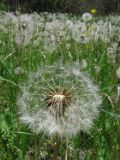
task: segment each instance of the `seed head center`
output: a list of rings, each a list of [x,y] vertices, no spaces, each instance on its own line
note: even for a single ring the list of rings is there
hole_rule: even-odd
[[[50,106],[55,106],[53,107],[60,105],[61,107],[61,105],[65,107],[67,107],[71,104],[72,100],[73,99],[70,91],[66,89],[60,88],[62,89],[49,90],[49,91],[46,97],[46,101],[49,107]]]
[[[55,94],[54,96],[53,94],[53,99],[60,101],[62,101],[65,97],[65,95],[59,94]]]

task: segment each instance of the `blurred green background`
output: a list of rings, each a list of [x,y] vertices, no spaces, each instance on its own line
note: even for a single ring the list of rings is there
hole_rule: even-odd
[[[120,1],[118,0],[23,0],[1,0],[0,3],[0,10],[13,11],[14,11],[18,9],[22,12],[34,12],[32,11],[41,12],[47,11],[50,12],[63,12],[79,14],[81,13],[88,12],[91,8],[95,8],[97,9],[97,13],[102,15],[107,14],[116,13],[120,13]]]

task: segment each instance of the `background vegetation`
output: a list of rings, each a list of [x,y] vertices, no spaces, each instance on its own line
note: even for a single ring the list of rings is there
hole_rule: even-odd
[[[14,11],[17,9],[19,9],[23,12],[30,12],[34,11],[41,12],[45,11],[52,12],[61,12],[74,13],[78,14],[80,13],[87,12],[92,8],[96,8],[98,14],[105,14],[116,13],[120,13],[120,4],[119,0],[109,0],[111,1],[105,0],[23,0],[25,1],[19,0],[1,0],[0,3],[0,8],[1,10]]]
[[[36,135],[29,130],[27,126],[23,125],[19,120],[18,108],[16,104],[18,95],[20,91],[19,84],[23,82],[27,79],[29,73],[36,70],[40,63],[47,62],[51,64],[61,58],[65,62],[78,60],[85,65],[84,69],[88,71],[92,78],[95,84],[99,85],[103,99],[103,102],[99,118],[95,121],[95,125],[89,134],[80,132],[68,141],[67,146],[63,140],[61,149],[60,150],[60,160],[64,160],[66,148],[67,147],[68,156],[68,160],[120,160],[120,88],[118,88],[120,81],[120,77],[116,76],[116,71],[120,65],[120,38],[119,36],[120,20],[118,16],[113,16],[101,17],[93,16],[93,19],[87,23],[82,20],[80,16],[72,16],[70,15],[66,17],[61,14],[49,14],[45,13],[41,14],[24,15],[16,15],[4,12],[0,12],[0,138],[0,160],[50,160],[53,153],[53,145],[56,143],[54,138],[50,138],[42,134]],[[0,10],[7,11],[16,11],[16,9],[27,13],[35,11],[41,12],[45,11],[56,12],[64,12],[80,14],[87,12],[92,8],[97,8],[97,14],[101,14],[101,15],[113,13],[119,13],[120,8],[118,0],[91,1],[68,0],[64,1],[50,0],[34,0],[30,1],[4,0],[0,0]],[[66,30],[66,22],[68,22],[68,28],[71,27],[71,20],[75,26],[73,26],[70,32]],[[96,32],[98,37],[97,41],[89,40],[91,37],[92,32],[94,37]],[[64,22],[65,27],[64,30],[66,35],[63,34],[63,29],[59,30]],[[72,32],[76,31],[79,31],[71,39]],[[46,50],[43,50],[44,46]]]

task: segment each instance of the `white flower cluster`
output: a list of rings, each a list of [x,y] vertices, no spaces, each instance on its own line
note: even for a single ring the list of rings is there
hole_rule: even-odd
[[[65,42],[67,47],[69,44],[70,40],[74,40],[78,43],[87,43],[101,40],[106,43],[108,44],[108,52],[110,51],[111,53],[111,48],[114,48],[109,45],[113,42],[113,39],[116,44],[120,41],[120,16],[112,16],[98,19],[93,17],[92,17],[90,13],[86,13],[82,15],[83,16],[79,18],[74,16],[75,17],[70,17],[69,15],[65,14],[52,14],[48,13],[44,12],[46,13],[36,14],[38,13],[30,14],[16,15],[13,13],[8,13],[0,14],[0,31],[5,32],[12,34],[11,38],[11,42],[15,42],[19,45],[24,45],[24,46],[28,45],[32,43],[35,47],[39,47],[40,45],[42,49],[48,53],[52,52],[62,43],[60,42]],[[114,52],[116,50],[116,46]]]
[[[76,134],[80,130],[85,132],[89,131],[93,124],[94,120],[98,117],[99,113],[99,109],[101,102],[101,96],[99,95],[99,91],[98,87],[93,84],[90,79],[88,75],[81,72],[80,69],[80,64],[77,62],[72,62],[64,65],[60,62],[53,65],[41,65],[36,73],[31,73],[28,78],[26,82],[20,86],[22,90],[22,92],[18,98],[17,105],[19,106],[20,116],[21,121],[29,126],[29,128],[36,133],[42,132],[48,135],[58,134],[62,136],[67,136],[69,137]]]
[[[120,52],[120,47],[118,43],[119,42],[115,42],[111,43],[111,44],[107,49],[107,53],[108,57],[111,61],[112,63],[116,63],[117,57],[119,56]]]

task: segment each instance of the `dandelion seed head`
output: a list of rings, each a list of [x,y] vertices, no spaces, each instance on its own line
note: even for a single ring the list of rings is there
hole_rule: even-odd
[[[98,117],[99,113],[99,107],[101,103],[101,97],[99,94],[99,90],[97,86],[93,84],[88,74],[82,73],[80,69],[81,64],[77,62],[68,63],[64,65],[60,62],[52,65],[41,65],[36,73],[30,74],[28,79],[25,83],[21,85],[22,92],[18,98],[17,105],[19,106],[20,114],[20,118],[22,122],[28,125],[33,132],[38,133],[42,132],[48,135],[53,135],[57,133],[62,136],[67,136],[69,137],[76,134],[79,131],[89,132],[90,128],[94,125],[94,120]]]
[[[107,50],[107,52],[111,54],[115,53],[114,49],[112,47],[108,47]]]
[[[87,61],[85,60],[87,59],[82,59],[80,63],[81,64],[81,68],[86,68],[88,65]]]
[[[118,67],[116,71],[116,75],[120,80],[120,67]]]
[[[90,21],[92,19],[92,15],[89,13],[85,13],[82,15],[82,19],[86,22]]]
[[[117,94],[120,98],[120,84],[118,84],[117,89]]]
[[[17,75],[22,75],[24,73],[24,69],[19,66],[20,67],[16,67],[14,70],[14,73]]]

